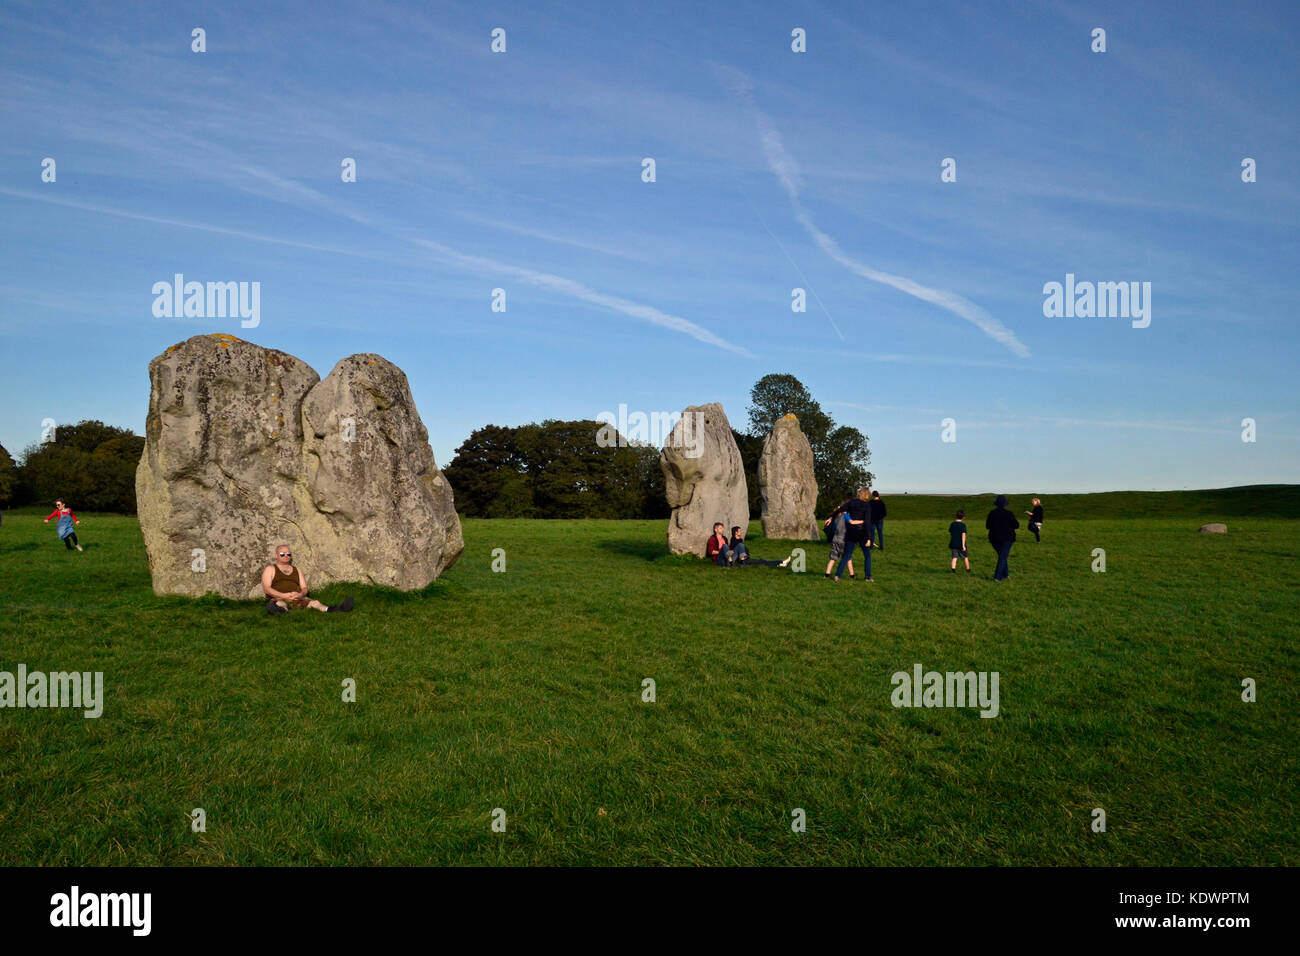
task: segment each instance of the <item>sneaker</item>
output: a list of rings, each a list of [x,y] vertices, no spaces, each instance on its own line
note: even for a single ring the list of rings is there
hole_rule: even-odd
[[[790,563],[792,559],[792,554],[782,561],[778,566],[782,568],[787,567]]]
[[[354,606],[354,600],[350,595],[339,604],[327,607],[327,612],[350,612]]]
[[[77,544],[76,549],[79,552],[83,552],[84,548],[82,546],[78,545]]]
[[[287,613],[287,609],[277,604],[275,600],[269,600],[267,603],[267,610],[270,615],[282,615]]]

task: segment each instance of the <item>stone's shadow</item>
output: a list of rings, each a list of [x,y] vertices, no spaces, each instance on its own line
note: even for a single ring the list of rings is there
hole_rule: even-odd
[[[657,543],[647,542],[641,539],[612,539],[598,543],[601,549],[618,554],[641,558],[647,561],[654,561],[669,556],[666,543],[662,542]]]

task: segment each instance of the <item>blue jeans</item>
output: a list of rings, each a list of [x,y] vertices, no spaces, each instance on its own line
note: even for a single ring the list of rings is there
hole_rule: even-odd
[[[749,557],[748,549],[743,540],[737,542],[735,546],[730,549],[735,559],[736,563],[740,563],[743,559],[747,560]]]
[[[877,548],[883,548],[883,519],[871,525],[872,538],[873,546]]]
[[[724,567],[729,566],[732,555],[732,551],[727,545],[723,545],[717,553],[715,557],[715,563]]]
[[[994,580],[1003,580],[1009,577],[1008,559],[1014,541],[1003,541],[995,544],[991,543],[997,552],[998,557],[994,575]]]
[[[836,578],[843,576],[847,563],[851,560],[856,547],[861,546],[864,553],[864,576],[868,579],[872,578],[871,563],[871,550],[865,542],[846,541],[844,553],[836,570]]]

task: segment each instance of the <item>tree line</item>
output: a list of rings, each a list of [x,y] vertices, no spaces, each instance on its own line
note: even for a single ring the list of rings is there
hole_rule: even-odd
[[[107,425],[96,419],[55,428],[51,440],[33,443],[21,452],[17,461],[0,445],[0,508],[33,504],[53,506],[55,498],[63,498],[76,510],[114,512],[132,514],[136,513],[135,474],[144,449],[145,439],[125,429]]]
[[[565,421],[551,419],[519,426],[486,425],[473,431],[443,471],[454,492],[457,511],[465,517],[657,519],[669,517],[658,448],[636,441],[615,445],[596,441],[603,422],[591,420]],[[77,510],[136,513],[135,475],[144,447],[144,438],[124,429],[89,420],[57,428],[52,440],[28,445],[17,462],[0,446],[0,507],[51,503],[61,497]],[[762,377],[751,390],[747,432],[733,431],[746,474],[751,518],[761,516],[761,496],[756,473],[765,438],[776,420],[789,412],[795,415],[813,450],[815,474],[819,485],[818,514],[827,514],[857,487],[872,484],[867,437],[853,427],[837,425],[796,377],[786,373]]]
[[[604,448],[595,438],[605,423],[589,420],[566,421],[550,420],[518,426],[487,425],[472,432],[443,470],[454,491],[457,511],[466,517],[613,518],[666,518],[669,514],[657,447],[635,441]],[[786,374],[771,374],[760,379],[752,389],[747,432],[732,431],[742,458],[747,483],[751,518],[761,515],[761,496],[757,474],[764,441],[774,422],[787,413],[795,414],[813,450],[815,474],[819,483],[818,514],[827,514],[856,488],[872,483],[874,477],[866,468],[870,455],[866,436],[853,427],[837,425],[796,377]]]

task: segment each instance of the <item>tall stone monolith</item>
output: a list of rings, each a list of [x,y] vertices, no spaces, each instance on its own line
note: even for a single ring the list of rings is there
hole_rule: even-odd
[[[813,454],[809,441],[800,428],[796,416],[788,413],[776,422],[766,438],[758,467],[758,475],[762,500],[762,524],[764,537],[810,540],[819,538],[819,526],[815,516],[818,491],[815,475]]]
[[[672,510],[668,530],[668,545],[671,553],[704,555],[714,522],[722,522],[728,533],[733,525],[748,526],[749,517],[747,488],[742,460],[728,420],[720,403],[710,403],[686,408],[661,450],[660,463],[665,479],[667,500]]]

